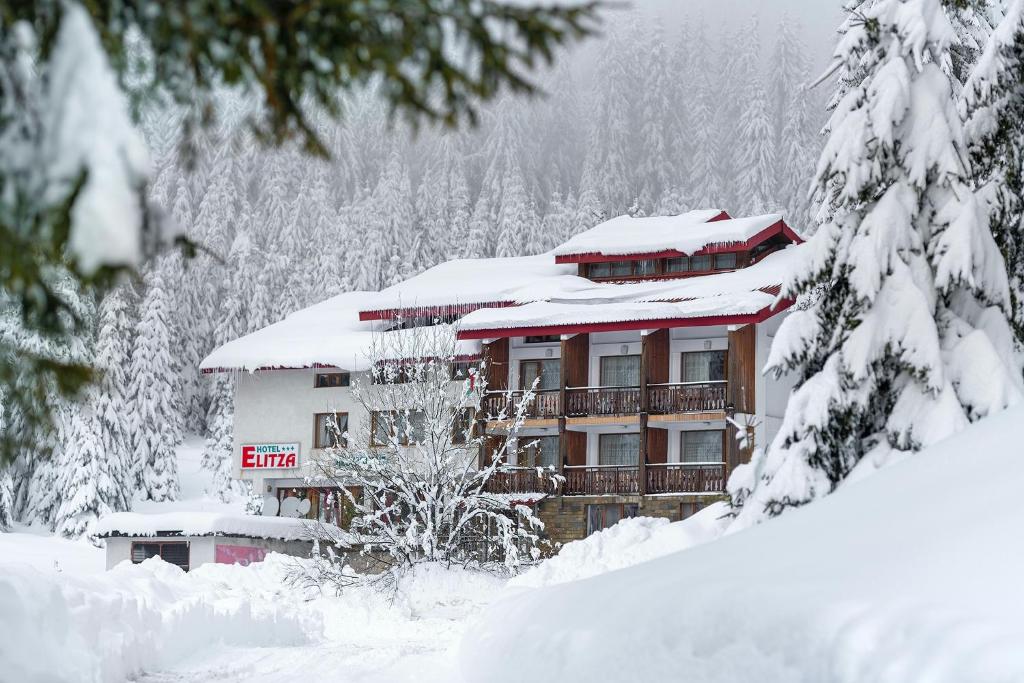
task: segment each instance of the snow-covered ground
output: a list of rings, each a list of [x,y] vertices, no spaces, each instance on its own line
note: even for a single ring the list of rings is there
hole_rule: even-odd
[[[1015,454],[1016,426],[1024,417],[1023,407],[989,419],[923,453],[853,484],[820,502],[763,525],[720,538],[722,508],[710,508],[680,524],[637,518],[565,547],[560,555],[509,582],[485,575],[426,566],[407,578],[393,598],[362,588],[332,598],[289,584],[283,576],[298,561],[274,555],[252,567],[207,565],[188,574],[157,560],[101,573],[102,554],[91,546],[42,536],[35,529],[0,535],[0,661],[11,680],[114,681],[132,675],[143,681],[277,681],[295,678],[352,682],[553,680],[564,681],[849,681],[1008,682],[1024,680],[1024,544],[1019,540],[1024,526],[1024,462]],[[10,550],[24,563],[10,563]]]
[[[1024,504],[1024,464],[1018,444],[1024,408],[1014,408],[988,419],[939,444],[817,502],[772,521],[666,557],[583,580],[511,592],[469,628],[461,651],[464,678],[470,681],[635,681],[882,682],[974,683],[1024,681]]]

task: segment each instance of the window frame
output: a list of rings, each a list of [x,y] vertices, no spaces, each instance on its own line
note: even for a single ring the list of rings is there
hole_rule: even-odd
[[[339,436],[339,441],[336,447],[344,448],[347,447],[347,439],[343,436],[348,430],[349,413],[342,411],[331,411],[320,413],[314,413],[313,449],[323,449],[333,447],[332,445],[321,445],[320,436],[320,418],[329,416],[337,419],[343,416],[345,421],[344,430],[339,423],[338,427],[341,433]]]
[[[738,260],[738,256],[737,252],[721,252],[713,255],[712,266],[715,271],[726,270],[733,270],[737,268]],[[719,265],[719,259],[725,257],[732,257],[732,265]]]
[[[705,508],[708,504],[707,502],[699,501],[693,501],[689,502],[681,502],[679,505],[679,521],[682,521],[696,514]]]
[[[625,519],[630,518],[634,518],[639,515],[639,505],[636,503],[594,503],[586,505],[585,509],[587,532],[588,537],[594,533],[608,529]],[[612,508],[618,508],[618,519],[611,525],[607,525],[607,511]],[[599,509],[601,522],[600,528],[596,528],[592,523],[592,516],[591,511]]]
[[[635,432],[624,432],[598,433],[597,463],[599,467],[639,467],[640,448],[641,446],[640,431]],[[602,464],[602,447],[605,437],[628,437],[635,436],[637,440],[636,457],[634,463],[628,463],[612,465],[608,465]]]
[[[603,387],[634,388],[638,388],[640,383],[640,376],[641,354],[611,354],[599,356],[598,369],[598,385]],[[603,380],[604,372],[604,364],[607,359],[619,359],[621,358],[636,358],[637,368],[637,382],[633,384],[615,385],[605,384]]]
[[[560,451],[560,438],[558,434],[541,434],[519,437],[523,446],[517,446],[517,462],[519,466],[528,467],[558,467],[558,455]],[[545,465],[537,461],[537,455],[544,451],[536,445],[530,445],[545,440],[554,440],[555,446],[555,451],[554,462],[549,465]],[[529,461],[524,464],[522,460],[524,457]]]
[[[558,384],[560,385],[561,369],[561,358],[524,358],[519,360],[518,370],[519,376],[519,390],[524,391],[532,387],[532,379],[530,386],[526,386],[524,369],[524,365],[532,363],[536,363],[540,372],[536,377],[543,377],[543,363],[556,363],[558,366],[559,379]],[[552,388],[545,389],[539,385],[537,391],[552,391],[559,390],[560,386],[556,386]]]
[[[385,447],[390,445],[390,443],[377,441],[377,429],[379,416],[384,413],[396,415],[404,414],[406,411],[378,410],[370,412],[371,425],[370,436],[370,447]],[[404,431],[403,438],[399,441],[399,445],[404,447],[417,444],[417,442],[409,440],[408,435],[409,431],[408,426]],[[408,410],[410,423],[413,414],[418,413],[423,414],[425,419],[426,415],[424,411]],[[400,427],[396,418],[392,423],[392,430]]]
[[[681,383],[707,383],[728,382],[729,378],[728,373],[728,349],[704,349],[693,351],[683,351],[680,355],[680,371],[679,375]],[[690,354],[705,354],[707,353],[720,353],[722,356],[722,365],[723,371],[721,380],[686,380],[686,356]]]
[[[351,386],[351,373],[348,371],[318,371],[314,373],[314,389],[333,388],[346,388]],[[335,377],[344,378],[343,383],[334,384],[330,383],[320,384],[320,378]]]
[[[528,335],[523,337],[523,344],[530,344],[555,343],[560,343],[561,339],[561,335]]]

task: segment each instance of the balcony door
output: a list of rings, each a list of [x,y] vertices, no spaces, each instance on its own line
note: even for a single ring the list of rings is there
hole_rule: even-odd
[[[724,462],[725,448],[725,430],[687,430],[681,432],[681,444],[680,459],[682,463],[697,464],[718,464]]]
[[[640,383],[640,355],[622,355],[618,356],[601,356],[600,361],[600,387],[637,387]]]
[[[537,360],[524,360],[520,362],[520,388],[525,390],[531,388],[535,380],[539,379],[536,390],[541,391],[556,390],[560,389],[560,359],[539,359]]]
[[[726,380],[726,353],[723,349],[716,351],[686,352],[682,353],[682,379],[683,383],[694,382],[716,382]]]
[[[637,466],[639,462],[640,440],[640,433],[625,433],[621,434],[599,434],[599,465],[606,466]]]

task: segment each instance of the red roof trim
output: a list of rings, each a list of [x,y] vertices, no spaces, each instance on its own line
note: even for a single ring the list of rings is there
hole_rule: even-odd
[[[558,264],[572,263],[593,263],[655,259],[720,253],[732,251],[747,251],[775,235],[782,234],[797,244],[801,244],[804,240],[786,224],[784,220],[780,219],[744,242],[727,242],[711,244],[690,254],[676,250],[666,250],[634,254],[614,255],[608,255],[597,252],[592,252],[576,254],[556,255],[555,260]],[[728,219],[728,213],[725,218],[717,217],[708,222]]]
[[[414,306],[410,307],[360,311],[359,316],[360,321],[391,320],[403,316],[446,315],[452,314],[465,315],[481,308],[502,308],[520,305],[512,301],[495,301],[467,304],[451,304],[435,306],[419,307]]]
[[[683,318],[636,320],[596,323],[569,324],[513,328],[494,328],[460,331],[458,335],[460,339],[476,339],[563,334],[574,334],[664,328],[697,327],[759,323],[791,306],[794,301],[785,299],[775,304],[764,308],[754,313]]]

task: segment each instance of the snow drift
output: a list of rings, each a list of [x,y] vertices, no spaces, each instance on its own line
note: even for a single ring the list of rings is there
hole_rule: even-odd
[[[1024,484],[1024,463],[1014,446],[1024,409],[1015,408],[985,420],[919,454],[783,517],[695,548],[593,578],[513,594],[496,603],[468,630],[460,653],[466,680],[632,681],[637,680],[837,682],[889,681],[974,682],[1024,680],[1024,581],[1024,545],[1019,541],[1024,515],[1019,496]]]
[[[259,566],[206,565],[188,574],[156,557],[136,566],[125,563],[104,574],[92,576],[44,575],[26,564],[4,564],[0,573],[0,657],[5,681],[122,681],[138,672],[166,667],[206,647],[220,645],[272,646],[301,644],[319,635],[308,630],[300,598],[289,602],[267,598],[280,590],[282,576],[289,558],[272,554]]]

